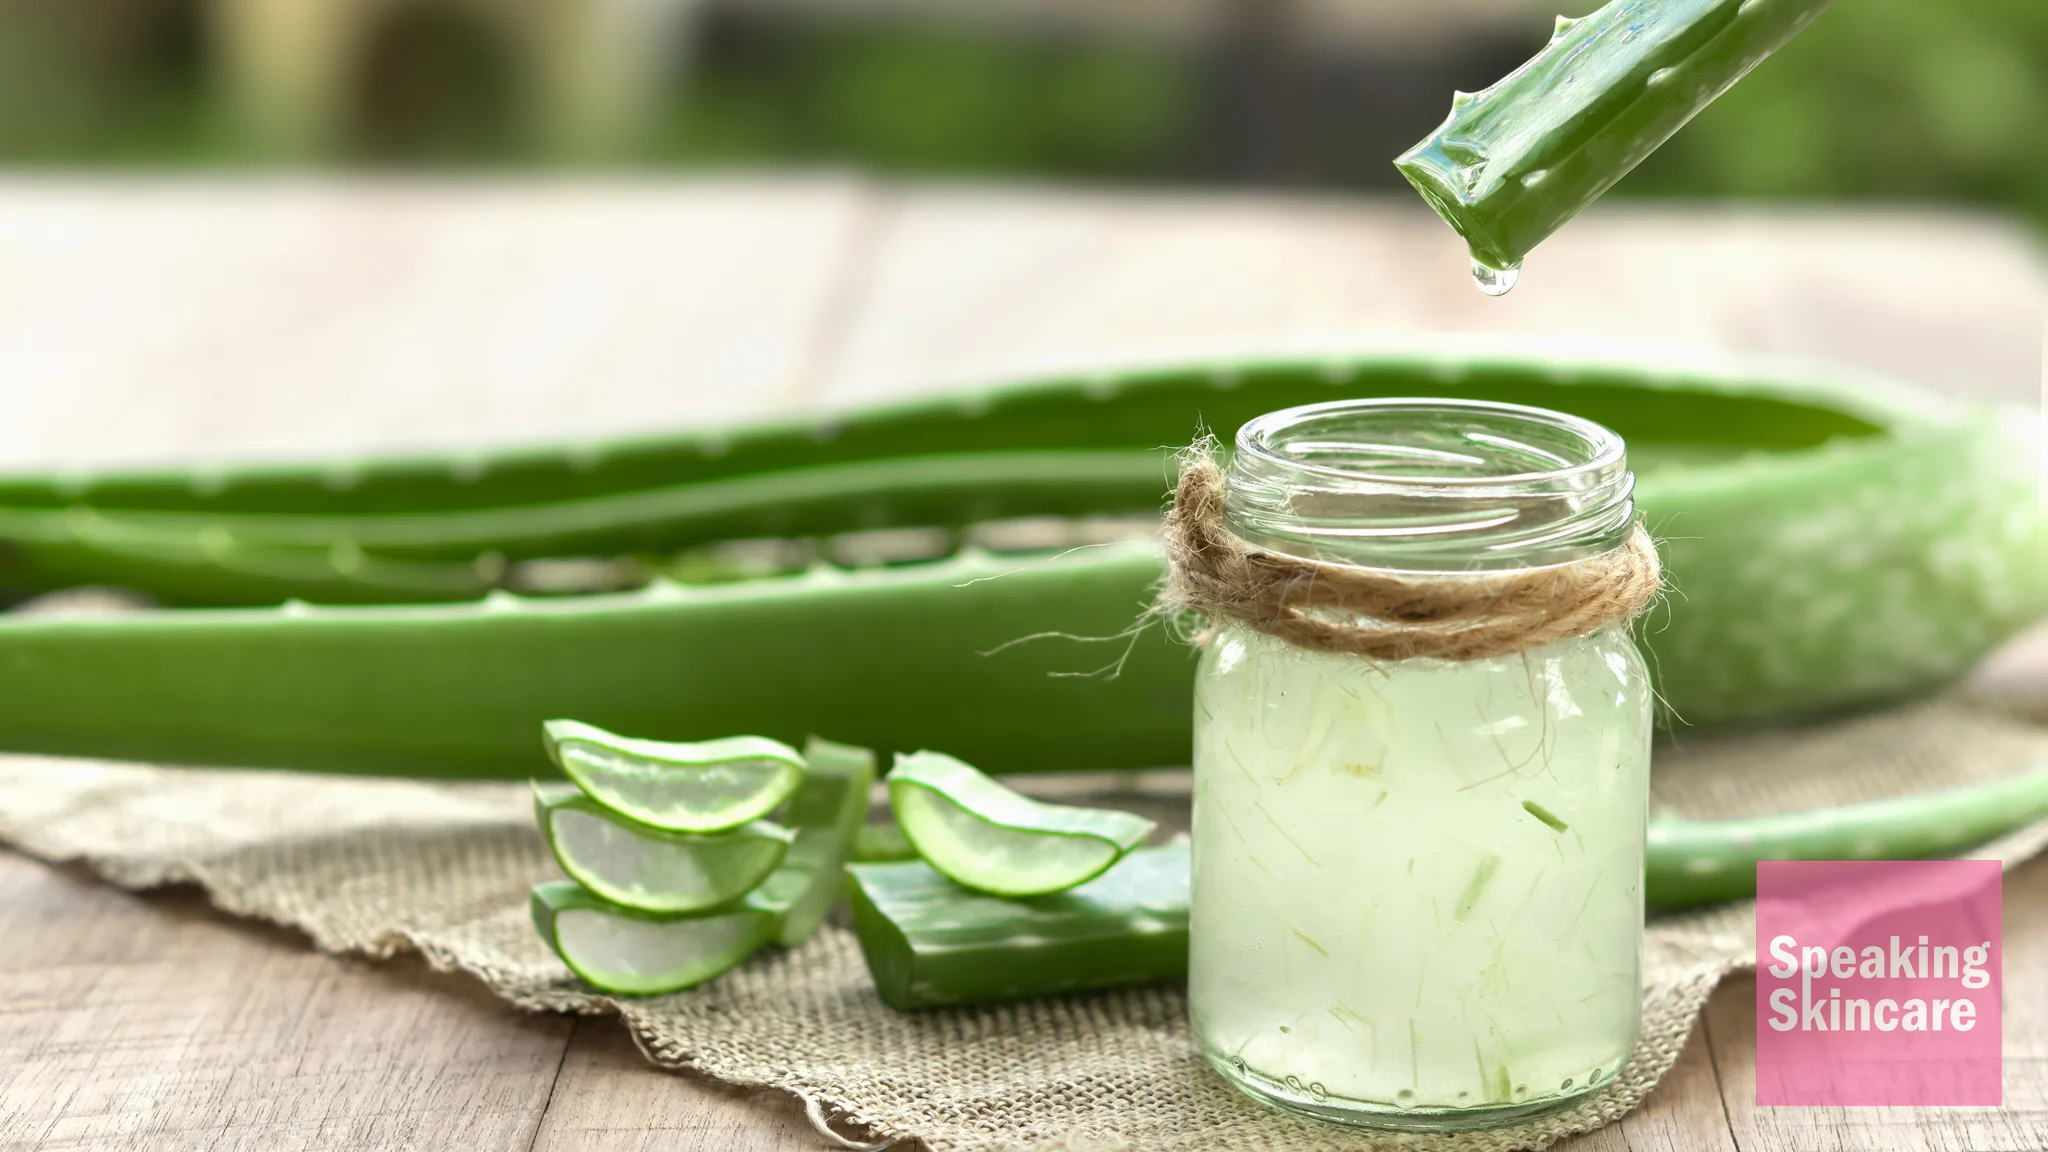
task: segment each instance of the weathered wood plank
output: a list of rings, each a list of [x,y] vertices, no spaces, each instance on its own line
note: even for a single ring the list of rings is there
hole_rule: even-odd
[[[1696,1024],[1675,1065],[1655,1091],[1632,1113],[1618,1124],[1558,1144],[1559,1152],[1735,1152],[1736,1146],[1726,1123],[1718,1085],[1704,1031]]]
[[[2000,1109],[1758,1107],[1755,1102],[1756,1066],[1755,980],[1749,976],[1730,982],[1711,1002],[1704,1021],[1735,1141],[1746,1152],[2035,1152],[2048,1146],[2048,1007],[2041,992],[2048,987],[2048,864],[2036,861],[2007,876],[2004,899],[2005,1102]]]
[[[1630,340],[1835,361],[1962,393],[2034,402],[2040,397],[2040,321],[2048,286],[2035,246],[2019,228],[1994,219],[1933,213],[1601,206],[1557,235],[1531,258],[1520,287],[1503,299],[1486,299],[1471,286],[1461,242],[1417,201],[1109,194],[980,189],[909,192],[884,212],[871,273],[827,393],[841,404],[950,382],[1204,349],[1343,344],[1371,337],[1437,331]]]
[[[571,1028],[569,1019],[513,1012],[469,978],[432,972],[415,961],[374,964],[317,955],[296,934],[227,917],[188,889],[138,896],[0,851],[0,1150],[193,1148],[262,1150],[415,1148],[526,1149],[534,1137]]]
[[[735,1152],[788,1152],[832,1147],[812,1129],[795,1098],[779,1092],[745,1090],[698,1077],[664,1071],[648,1062],[616,1019],[585,1018],[577,1023],[550,1103],[533,1147],[535,1152],[666,1152],[689,1147]]]

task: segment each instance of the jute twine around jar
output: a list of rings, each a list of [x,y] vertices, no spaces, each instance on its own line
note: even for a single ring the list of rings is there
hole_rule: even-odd
[[[1170,571],[1158,604],[1165,612],[1193,612],[1215,624],[1238,624],[1307,650],[1387,661],[1426,657],[1462,662],[1513,654],[1631,620],[1651,604],[1661,587],[1660,561],[1652,538],[1638,522],[1624,545],[1581,561],[1513,570],[1419,575],[1312,561],[1255,549],[1228,530],[1223,520],[1226,480],[1209,444],[1202,441],[1183,454],[1181,473],[1164,530]]]

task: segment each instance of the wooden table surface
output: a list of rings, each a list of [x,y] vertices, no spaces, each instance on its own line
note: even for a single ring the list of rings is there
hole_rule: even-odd
[[[1489,301],[1467,283],[1457,241],[1414,203],[1099,193],[1001,187],[895,188],[821,175],[802,179],[535,185],[0,181],[0,465],[81,468],[108,461],[239,458],[592,436],[863,400],[1046,367],[1223,348],[1324,346],[1431,331],[1610,338],[1852,363],[1957,393],[2039,403],[2048,272],[2026,232],[1985,218],[1894,211],[1601,208],[1535,255],[1514,295]],[[316,955],[297,934],[224,916],[188,889],[136,895],[0,851],[0,1149],[814,1149],[827,1147],[788,1100],[651,1069],[613,1021],[520,1014],[458,975]],[[1635,1116],[1567,1146],[1570,1150],[2029,1150],[2048,1148],[2048,864],[2016,873],[2006,889],[2008,1105],[2000,1111],[1757,1109],[1751,983],[1737,979],[1718,993],[1669,1080]],[[2001,673],[2048,687],[2048,658],[2039,641]]]

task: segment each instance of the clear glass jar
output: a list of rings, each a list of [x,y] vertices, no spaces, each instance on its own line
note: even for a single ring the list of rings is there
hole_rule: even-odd
[[[1246,1092],[1286,1110],[1367,1126],[1420,1129],[1492,1126],[1561,1105],[1614,1077],[1639,1032],[1644,848],[1653,700],[1643,662],[1625,629],[1617,626],[1513,655],[1463,662],[1424,658],[1387,662],[1304,651],[1247,628],[1228,626],[1207,644],[1196,685],[1190,1003],[1193,1028],[1212,1066]],[[1241,429],[1230,466],[1224,524],[1251,546],[1300,558],[1413,573],[1452,573],[1564,564],[1622,547],[1633,528],[1632,480],[1621,438],[1596,424],[1539,409],[1477,402],[1378,399],[1321,404],[1266,415]]]

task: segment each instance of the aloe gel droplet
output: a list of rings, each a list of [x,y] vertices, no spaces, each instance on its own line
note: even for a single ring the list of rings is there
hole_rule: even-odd
[[[1474,282],[1481,292],[1491,297],[1504,296],[1518,284],[1520,273],[1520,266],[1498,269],[1475,259],[1472,265],[1472,274]]]

